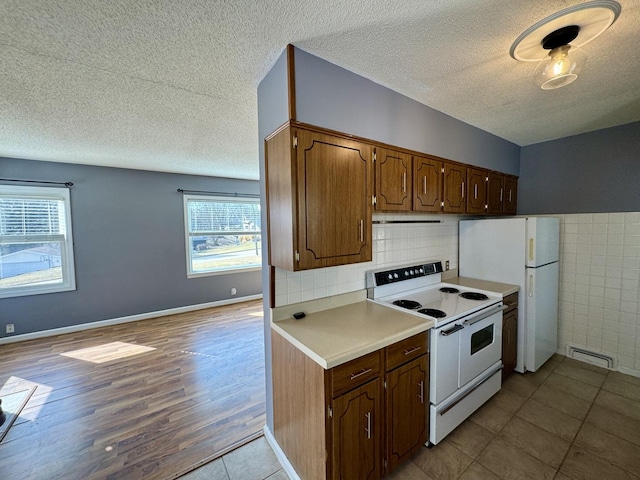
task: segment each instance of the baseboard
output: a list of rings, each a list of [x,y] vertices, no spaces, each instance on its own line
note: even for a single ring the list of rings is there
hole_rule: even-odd
[[[262,294],[253,295],[195,305],[191,305],[163,310],[110,319],[41,331],[0,338],[0,345],[5,344],[54,336],[68,333],[72,333],[102,327],[115,325],[158,317],[183,313],[204,309],[255,300],[262,298]]]
[[[625,374],[636,377],[640,378],[640,371],[628,368],[629,367],[620,367],[619,365],[618,370],[619,372]]]
[[[265,425],[263,431],[264,429],[264,436],[267,441],[274,452],[277,458],[283,469],[291,480],[301,480],[299,476],[280,447],[267,425]]]
[[[612,369],[613,371],[617,371],[624,374],[640,378],[640,371],[626,367],[620,366],[619,363],[617,367]],[[559,347],[556,353],[558,354],[566,357],[566,348],[560,348]],[[576,361],[580,361],[582,360],[578,360]],[[586,363],[588,362],[583,362]]]

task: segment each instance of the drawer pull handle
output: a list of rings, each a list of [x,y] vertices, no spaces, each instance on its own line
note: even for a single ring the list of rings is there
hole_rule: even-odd
[[[404,355],[407,356],[421,349],[421,346],[416,346],[412,348],[404,350]]]
[[[354,373],[351,373],[350,378],[352,380],[353,380],[372,371],[372,369],[371,368],[365,369],[364,368],[358,372]]]

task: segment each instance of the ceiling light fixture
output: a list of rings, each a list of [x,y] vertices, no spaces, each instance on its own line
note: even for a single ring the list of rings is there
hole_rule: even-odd
[[[621,10],[619,3],[611,0],[596,0],[577,5],[560,11],[538,22],[523,32],[514,42],[510,50],[510,55],[515,59],[521,61],[539,62],[534,74],[535,81],[544,90],[559,88],[575,81],[586,60],[586,54],[579,48],[595,38],[608,29],[617,19]]]

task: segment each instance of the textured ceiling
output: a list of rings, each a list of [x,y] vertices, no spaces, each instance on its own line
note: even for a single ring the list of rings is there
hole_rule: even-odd
[[[579,80],[563,89],[543,92],[531,80],[535,64],[517,62],[508,55],[513,39],[538,20],[581,1],[551,0],[525,1],[501,0],[407,0],[399,3],[386,0],[257,0],[253,1],[169,0],[2,0],[0,8],[0,156],[250,179],[258,179],[257,86],[288,43],[357,73],[427,105],[521,146],[640,120],[640,57],[637,52],[640,1],[620,0],[622,15],[605,34],[584,47],[589,59]]]

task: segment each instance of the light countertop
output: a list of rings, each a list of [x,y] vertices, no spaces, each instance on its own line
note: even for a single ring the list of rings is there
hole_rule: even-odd
[[[368,300],[362,294],[356,302],[310,313],[303,308],[305,304],[299,304],[300,310],[307,314],[303,319],[297,320],[291,316],[270,322],[272,328],[325,369],[329,369],[432,328],[434,321],[383,306]],[[280,315],[275,314],[271,317],[275,319]]]
[[[471,278],[465,277],[454,277],[452,278],[448,278],[444,281],[448,283],[494,292],[500,294],[504,297],[508,295],[519,291],[519,286],[517,285],[506,284],[495,282]]]

